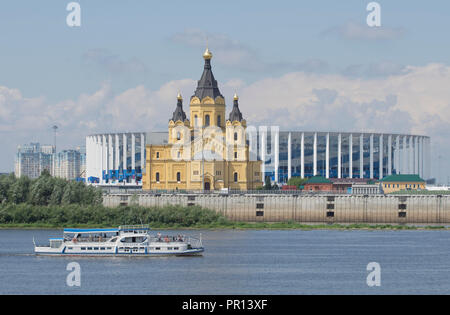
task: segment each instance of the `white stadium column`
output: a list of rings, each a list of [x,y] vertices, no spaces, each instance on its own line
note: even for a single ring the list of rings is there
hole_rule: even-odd
[[[341,178],[341,170],[342,164],[341,166],[342,154],[342,150],[341,152],[342,146],[342,136],[340,132],[338,135],[338,175],[337,173],[338,178]]]
[[[316,176],[317,174],[317,132],[314,133],[313,148],[313,175]]]
[[[119,134],[116,134],[115,137],[115,167],[114,165],[115,174],[117,174],[116,182],[119,178],[118,176],[118,172],[120,163],[120,159],[119,142]]]
[[[91,173],[91,162],[89,158],[90,157],[92,157],[91,141],[91,137],[90,136],[86,136],[85,140],[86,154],[86,168],[85,175],[87,180],[88,177]]]
[[[392,175],[392,135],[389,135],[388,138],[388,174],[386,175]]]
[[[267,142],[266,135],[267,127],[264,126],[259,128],[260,132],[260,155],[262,163],[261,164],[262,181],[265,182],[265,158],[267,150],[266,149],[266,140]]]
[[[373,143],[374,136],[372,133],[370,136],[370,153],[369,151],[370,157],[370,178],[373,179],[374,177],[374,155],[374,141]]]
[[[359,147],[360,155],[360,178],[364,178],[364,143],[364,136],[362,133],[360,136],[360,143]]]
[[[96,175],[94,176],[98,177],[99,181],[101,178],[102,161],[101,148],[101,141],[98,135],[96,137],[95,135],[96,147]]]
[[[426,171],[425,175],[427,179],[430,179],[432,175],[431,172],[431,142],[430,138],[427,137],[426,140]]]
[[[379,140],[379,179],[383,179],[383,162],[384,156],[383,151],[384,153],[383,139],[383,135],[380,135]]]
[[[304,132],[302,132],[301,137],[301,178],[303,178],[305,177],[304,168],[305,164],[304,166]]]
[[[414,159],[415,163],[414,168],[415,171],[414,172],[415,174],[419,174],[419,148],[418,137],[414,137],[414,153],[415,157]]]
[[[291,145],[292,147],[291,140],[291,132],[289,132],[288,137],[288,179],[290,179],[292,175],[291,169],[292,167],[292,163],[291,158],[292,160]]]
[[[131,135],[131,166],[132,172],[134,171],[135,173],[135,156],[136,150],[135,135],[133,132]],[[134,184],[136,181],[136,176],[133,180]]]
[[[400,136],[397,136],[396,139],[396,149],[395,164],[396,174],[398,174],[402,173],[401,164],[401,158],[400,141]]]
[[[142,132],[140,137],[141,139],[141,175],[144,171],[145,167],[145,138],[143,133]]]
[[[124,174],[127,170],[127,135],[125,132],[123,135],[122,149],[123,157],[123,163],[122,161],[123,166],[122,166]],[[124,178],[124,181],[126,181],[126,178]]]
[[[409,138],[409,174],[413,174],[414,172],[414,150],[413,145],[414,147],[413,138],[411,135]]]
[[[423,137],[420,137],[419,140],[419,174],[422,179],[423,177]]]
[[[348,140],[349,146],[349,178],[353,178],[353,136],[351,133],[349,136],[349,142]]]
[[[278,174],[279,176],[279,130],[277,126],[275,129],[275,139],[274,144],[275,148],[274,152],[275,168],[275,183],[278,183],[279,179]]]
[[[113,170],[114,166],[113,162],[114,162],[113,158],[114,156],[112,135],[110,133],[108,136],[108,156],[109,160],[108,165],[109,166],[108,170],[108,174]]]
[[[104,183],[103,174],[106,170],[106,173],[108,168],[107,150],[107,146],[106,135],[102,135],[102,158],[103,162],[102,167],[102,183],[103,181]]]
[[[326,138],[326,178],[329,178],[330,176],[330,167],[329,160],[330,154],[329,156],[330,150],[330,135],[331,134],[327,133]]]
[[[403,136],[403,141],[402,160],[402,172],[403,174],[407,174],[409,173],[408,166],[409,164],[408,159],[407,142],[407,137],[405,136]]]

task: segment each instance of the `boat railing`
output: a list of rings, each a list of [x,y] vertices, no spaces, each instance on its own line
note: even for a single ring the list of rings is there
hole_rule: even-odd
[[[142,224],[140,225],[123,225],[119,226],[119,230],[122,231],[127,231],[142,230],[146,230],[146,231],[150,229],[148,224]]]
[[[195,238],[190,236],[186,236],[182,235],[174,236],[164,235],[166,236],[159,236],[161,237],[156,236],[152,236],[148,238],[149,243],[150,242],[163,243],[174,242],[190,244],[192,247],[197,248],[202,247],[201,235],[200,238]]]

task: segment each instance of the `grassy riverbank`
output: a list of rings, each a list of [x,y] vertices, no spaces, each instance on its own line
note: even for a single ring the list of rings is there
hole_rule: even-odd
[[[234,222],[213,211],[196,206],[187,207],[179,206],[151,207],[129,206],[124,207],[108,208],[101,205],[81,205],[77,204],[59,205],[31,205],[23,202],[22,204],[12,204],[0,205],[0,229],[59,229],[67,227],[80,228],[106,228],[129,224],[149,224],[152,229],[278,229],[294,229],[311,230],[318,229],[349,230],[353,229],[384,230],[450,229],[444,226],[422,226],[379,224],[306,224],[292,221],[286,222]]]
[[[268,223],[235,222],[226,225],[214,224],[200,224],[188,227],[174,224],[150,224],[150,226],[153,230],[157,229],[162,230],[166,229],[175,230],[198,230],[202,229],[217,230],[450,230],[450,228],[445,226],[420,226],[400,225],[378,224],[307,224],[283,222],[275,223]],[[102,225],[89,225],[83,224],[65,225],[43,224],[0,224],[0,230],[11,229],[61,229],[70,227],[71,228],[105,228],[116,227],[118,226]]]

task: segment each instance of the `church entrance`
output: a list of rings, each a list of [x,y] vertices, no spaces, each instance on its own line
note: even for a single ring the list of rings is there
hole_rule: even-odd
[[[210,183],[209,182],[205,182],[204,185],[204,189],[205,191],[209,191],[210,189]]]

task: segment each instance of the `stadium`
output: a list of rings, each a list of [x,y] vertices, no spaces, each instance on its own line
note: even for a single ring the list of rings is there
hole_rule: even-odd
[[[280,131],[275,127],[259,127],[256,132],[256,128],[247,128],[247,142],[250,148],[250,153],[253,157],[263,161],[261,168],[261,182],[269,175],[273,183],[285,183],[292,176],[308,177],[319,175],[329,178],[358,178],[379,179],[392,174],[417,174],[425,180],[431,179],[430,168],[430,138],[426,136],[405,134],[317,131]],[[131,185],[138,186],[142,184],[142,175],[145,171],[145,145],[168,144],[168,132],[128,132],[87,135],[86,140],[86,177],[88,182],[106,185]]]

